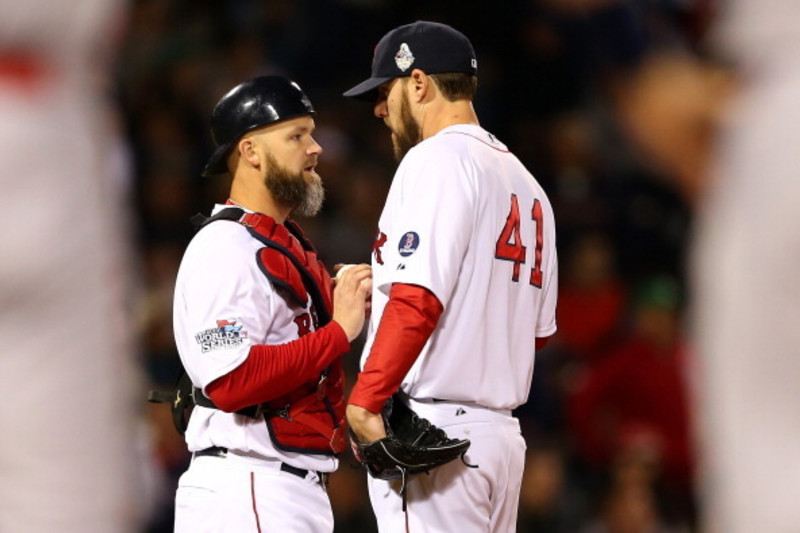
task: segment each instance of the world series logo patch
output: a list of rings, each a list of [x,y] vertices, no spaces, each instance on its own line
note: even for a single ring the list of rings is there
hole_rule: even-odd
[[[419,235],[415,232],[406,232],[401,238],[398,247],[399,254],[404,257],[407,257],[413,254],[417,249],[419,245],[420,240]]]
[[[397,66],[401,71],[405,72],[414,62],[415,58],[406,43],[402,43],[398,51],[395,56],[395,61]]]
[[[241,344],[247,336],[247,332],[242,330],[242,325],[238,323],[238,319],[226,319],[222,320],[217,320],[217,328],[207,329],[195,335],[196,342],[200,345],[202,354],[214,350],[224,348],[229,348],[237,346]]]

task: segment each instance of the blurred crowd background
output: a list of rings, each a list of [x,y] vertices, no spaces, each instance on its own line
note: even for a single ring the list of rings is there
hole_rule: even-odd
[[[200,171],[213,148],[208,125],[210,110],[223,93],[244,80],[260,74],[283,74],[300,83],[318,112],[316,137],[324,150],[318,170],[325,181],[327,200],[319,217],[299,221],[327,264],[368,262],[377,220],[395,168],[389,134],[368,105],[344,99],[340,93],[367,76],[376,40],[394,26],[423,18],[451,24],[471,38],[479,59],[479,91],[475,104],[482,126],[506,143],[546,188],[556,212],[561,284],[556,337],[538,356],[530,401],[518,410],[529,446],[518,531],[599,533],[681,532],[694,530],[697,514],[690,407],[686,381],[686,251],[692,220],[691,197],[680,183],[703,165],[699,155],[711,132],[699,123],[694,135],[673,135],[658,117],[679,112],[698,97],[675,58],[712,59],[706,38],[714,10],[706,0],[469,0],[432,2],[389,0],[132,0],[115,67],[114,90],[127,140],[138,278],[135,323],[145,388],[171,388],[180,367],[171,329],[173,283],[181,256],[193,232],[189,217],[227,199],[228,184],[224,178],[200,179]],[[148,533],[171,532],[174,488],[190,457],[165,405],[146,404],[142,390],[143,447],[147,452]],[[375,530],[361,471],[347,455],[330,486],[338,533]],[[667,166],[631,134],[644,123],[648,134],[670,140],[688,169]],[[352,384],[360,352],[357,344],[347,360]]]

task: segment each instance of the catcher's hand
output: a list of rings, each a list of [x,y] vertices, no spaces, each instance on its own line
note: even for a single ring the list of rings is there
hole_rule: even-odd
[[[381,414],[384,420],[387,436],[369,443],[361,443],[351,429],[350,434],[351,445],[355,456],[374,478],[388,480],[400,479],[413,474],[427,472],[436,467],[447,463],[462,456],[470,446],[470,441],[465,439],[452,439],[442,430],[416,414],[396,395],[389,399]]]

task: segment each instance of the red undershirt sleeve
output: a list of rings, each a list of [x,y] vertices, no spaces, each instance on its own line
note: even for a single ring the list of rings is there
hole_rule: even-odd
[[[209,384],[205,390],[206,395],[223,411],[232,412],[277,398],[295,389],[300,385],[316,378],[324,368],[351,348],[344,331],[338,323],[332,321],[325,326],[294,341],[278,345],[253,345],[245,361],[232,371]]]
[[[385,308],[372,346],[364,368],[351,392],[348,403],[362,407],[373,413],[380,412],[385,402],[400,386],[403,379],[413,365],[437,324],[443,312],[443,307],[435,295],[426,288],[414,285],[397,283],[392,285],[389,296],[389,300]]]

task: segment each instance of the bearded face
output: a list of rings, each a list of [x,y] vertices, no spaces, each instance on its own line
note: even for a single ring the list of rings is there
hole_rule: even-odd
[[[279,164],[272,154],[266,157],[266,175],[264,181],[275,202],[283,206],[291,208],[294,214],[306,217],[314,217],[321,208],[324,198],[324,189],[320,176],[314,171],[309,172],[305,171],[293,172]]]
[[[399,118],[400,126],[392,130],[394,134],[392,138],[395,158],[399,162],[403,159],[407,152],[422,140],[422,133],[420,125],[413,117],[411,113],[409,100],[407,94],[403,91],[400,101]]]

